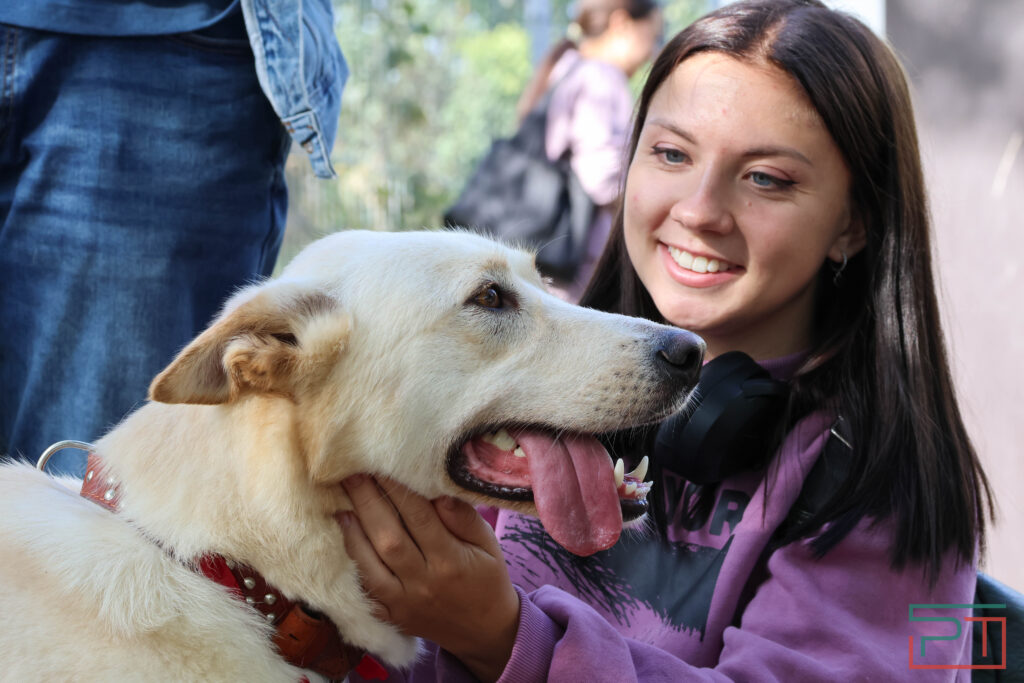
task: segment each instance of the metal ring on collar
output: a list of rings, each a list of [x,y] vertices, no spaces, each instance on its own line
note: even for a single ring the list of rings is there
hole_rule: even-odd
[[[55,443],[50,446],[42,453],[37,462],[36,466],[38,470],[44,471],[47,463],[51,456],[60,450],[67,448],[76,448],[88,452],[94,451],[94,446],[90,443],[74,440],[64,440]]]

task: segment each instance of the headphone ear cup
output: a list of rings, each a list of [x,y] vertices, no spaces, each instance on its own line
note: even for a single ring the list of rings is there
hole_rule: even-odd
[[[690,481],[700,484],[710,484],[742,471],[757,469],[766,464],[774,451],[776,431],[785,408],[789,393],[788,383],[772,379],[768,372],[744,353],[736,351],[719,356],[705,365],[694,393],[696,404],[670,417],[659,426],[652,449],[652,459],[657,467],[672,471]]]

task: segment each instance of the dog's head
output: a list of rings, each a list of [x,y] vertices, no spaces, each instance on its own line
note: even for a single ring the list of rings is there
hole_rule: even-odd
[[[312,480],[328,485],[358,471],[390,477],[429,497],[451,494],[476,503],[504,506],[539,515],[553,537],[575,553],[588,554],[615,543],[625,519],[643,514],[645,487],[615,471],[608,455],[592,435],[654,422],[679,409],[696,381],[703,351],[702,341],[686,331],[569,305],[546,292],[531,255],[470,233],[452,232],[384,233],[353,231],[337,233],[312,244],[291,262],[280,278],[244,289],[230,300],[221,315],[154,380],[149,395],[158,402],[227,405],[271,396],[290,407],[286,426]]]

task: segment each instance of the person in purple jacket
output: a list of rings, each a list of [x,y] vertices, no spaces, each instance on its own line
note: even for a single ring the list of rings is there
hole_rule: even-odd
[[[450,500],[427,501],[390,482],[360,476],[345,483],[355,508],[346,520],[346,542],[383,617],[429,642],[421,660],[409,671],[391,672],[389,681],[831,681],[970,680],[971,653],[969,617],[986,519],[993,513],[989,487],[960,417],[940,327],[930,256],[929,220],[911,101],[902,68],[891,50],[859,21],[812,0],[758,0],[728,5],[701,18],[670,41],[655,61],[642,93],[629,148],[630,163],[610,241],[582,302],[591,307],[665,321],[701,334],[710,359],[743,350],[789,388],[771,461],[725,474],[721,481],[698,483],[664,470],[655,480],[650,531],[625,534],[613,548],[583,558],[560,549],[534,519],[502,511],[489,523],[468,505]],[[842,462],[825,473],[837,480],[806,516],[795,515],[810,473],[842,417]],[[635,457],[651,442],[637,435]]]

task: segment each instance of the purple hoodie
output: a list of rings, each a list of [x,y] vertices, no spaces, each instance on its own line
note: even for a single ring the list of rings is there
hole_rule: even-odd
[[[819,411],[802,420],[784,440],[774,468],[727,478],[719,488],[715,504],[705,519],[686,513],[691,486],[668,478],[660,483],[670,517],[665,540],[652,533],[626,531],[616,546],[587,559],[574,556],[556,546],[535,519],[501,510],[494,525],[521,600],[519,633],[501,682],[582,681],[623,683],[629,681],[970,681],[968,669],[909,669],[912,649],[914,665],[968,665],[971,661],[971,630],[962,618],[971,614],[968,608],[915,611],[915,616],[946,617],[945,621],[909,621],[911,604],[968,605],[974,599],[975,567],[949,559],[932,588],[917,565],[891,570],[888,551],[893,537],[891,524],[862,522],[819,561],[803,540],[781,547],[767,558],[767,575],[738,615],[741,595],[775,529],[785,520],[828,436],[834,417]],[[454,657],[430,644],[412,671],[391,673],[390,681],[474,681],[473,677]],[[778,379],[791,377],[800,356],[761,363]],[[945,637],[925,641],[925,657],[920,656],[923,635]]]

